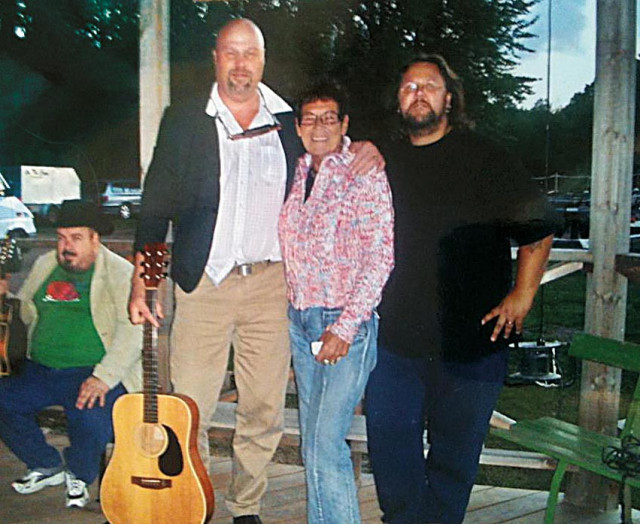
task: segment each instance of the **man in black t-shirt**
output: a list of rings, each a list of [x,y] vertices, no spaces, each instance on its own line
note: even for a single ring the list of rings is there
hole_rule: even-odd
[[[535,296],[549,255],[555,223],[551,209],[518,162],[492,142],[468,130],[461,82],[441,56],[425,54],[412,62],[403,71],[398,93],[399,110],[407,139],[390,144],[383,149],[394,200],[396,267],[382,296],[378,364],[371,376],[366,394],[367,420],[370,456],[384,522],[461,524],[477,470],[482,445],[507,369],[507,345],[513,334],[520,333]],[[519,246],[516,279],[512,286],[510,247],[512,241]],[[430,446],[428,457],[424,458],[422,437],[426,422]]]

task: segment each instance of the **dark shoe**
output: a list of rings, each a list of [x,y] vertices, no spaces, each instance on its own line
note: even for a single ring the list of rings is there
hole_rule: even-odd
[[[262,524],[262,522],[258,515],[243,515],[245,516],[234,517],[233,520],[233,524]]]

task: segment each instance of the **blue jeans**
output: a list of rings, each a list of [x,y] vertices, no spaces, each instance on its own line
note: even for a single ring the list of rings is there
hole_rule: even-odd
[[[298,391],[303,460],[305,467],[308,503],[307,510],[309,524],[360,524],[358,499],[349,447],[345,439],[351,425],[355,408],[362,396],[370,373],[376,364],[378,320],[376,314],[361,325],[347,355],[334,366],[320,364],[316,362],[310,348],[311,342],[319,339],[327,326],[335,322],[340,314],[340,309],[312,308],[300,311],[289,307],[291,349]]]
[[[384,522],[396,524],[423,524],[428,521],[449,524],[462,524],[477,471],[480,454],[491,416],[502,387],[502,382],[485,382],[461,376],[452,372],[452,367],[432,358],[404,358],[380,348],[377,367],[371,375],[366,391],[366,411],[369,454]],[[426,419],[430,449],[426,460],[423,449],[423,434]]]
[[[0,438],[8,447],[29,469],[42,468],[55,468],[63,465],[63,461],[56,449],[47,443],[36,419],[36,414],[44,408],[53,405],[62,405],[66,413],[68,433],[71,445],[64,452],[65,467],[78,478],[89,484],[93,482],[99,473],[100,458],[106,446],[113,438],[113,429],[111,416],[113,404],[118,397],[126,392],[121,383],[107,393],[105,407],[95,406],[91,409],[78,410],[75,405],[80,386],[85,379],[91,375],[93,367],[54,369],[27,360],[20,375],[0,379]]]

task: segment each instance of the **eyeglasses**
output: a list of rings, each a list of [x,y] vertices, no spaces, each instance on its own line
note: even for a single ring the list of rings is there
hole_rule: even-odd
[[[419,84],[415,82],[407,82],[400,86],[400,91],[404,94],[411,94],[416,93],[421,89],[427,92],[435,92],[440,90],[444,88],[444,85],[433,82],[427,82],[423,84]]]
[[[219,111],[217,111],[215,117],[221,124],[226,134],[228,139],[233,141],[258,137],[269,133],[273,131],[279,131],[282,129],[282,125],[277,118],[269,109],[265,102],[261,91],[258,91],[263,102],[264,107],[270,118],[272,119],[273,123],[264,125],[254,128],[246,129],[239,133],[232,134],[220,115]]]
[[[315,126],[318,122],[323,125],[328,126],[334,125],[340,122],[341,119],[338,113],[334,111],[328,111],[320,115],[317,115],[310,113],[303,114],[302,118],[298,121],[300,126]]]

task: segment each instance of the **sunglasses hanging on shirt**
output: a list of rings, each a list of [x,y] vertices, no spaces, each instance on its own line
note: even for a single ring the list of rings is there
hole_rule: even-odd
[[[239,133],[232,134],[217,110],[215,117],[221,124],[226,134],[228,139],[234,141],[238,140],[258,137],[274,131],[279,131],[282,129],[282,125],[277,118],[269,109],[262,93],[259,89],[258,91],[263,103],[264,107],[273,123],[260,126],[244,130]]]

